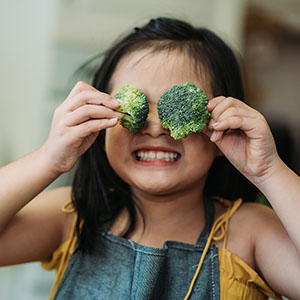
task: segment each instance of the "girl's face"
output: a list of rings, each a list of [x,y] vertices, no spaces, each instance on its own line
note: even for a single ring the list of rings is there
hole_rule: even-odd
[[[106,130],[106,151],[108,159],[112,167],[119,176],[132,187],[133,192],[142,192],[150,195],[168,195],[182,191],[187,191],[194,187],[198,189],[204,187],[206,176],[215,157],[217,152],[215,145],[210,142],[209,138],[202,133],[192,134],[182,140],[175,140],[170,136],[168,131],[161,126],[157,110],[157,103],[162,94],[175,85],[183,84],[188,81],[195,83],[196,87],[201,87],[210,98],[211,92],[204,79],[200,79],[189,60],[182,54],[175,52],[165,52],[151,53],[147,50],[139,50],[123,58],[118,65],[111,80],[111,93],[114,97],[124,84],[129,83],[138,88],[146,95],[149,103],[149,113],[146,124],[142,130],[133,134],[119,124],[112,128]]]

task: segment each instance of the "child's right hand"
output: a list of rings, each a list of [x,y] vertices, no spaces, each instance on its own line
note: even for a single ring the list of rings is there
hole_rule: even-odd
[[[93,143],[101,130],[107,128],[115,126],[120,118],[122,118],[122,114],[115,111],[119,106],[117,100],[112,98],[109,94],[103,93],[86,83],[82,82],[78,82],[74,87],[64,102],[55,110],[49,135],[47,140],[42,147],[43,152],[48,161],[52,172],[59,175],[72,169],[78,159]]]

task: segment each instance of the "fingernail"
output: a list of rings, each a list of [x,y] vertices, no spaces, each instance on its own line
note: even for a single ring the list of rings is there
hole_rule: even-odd
[[[214,131],[211,136],[210,139],[212,142],[215,141],[215,140],[217,136],[217,132],[215,131]]]
[[[113,124],[117,122],[118,120],[118,118],[113,118],[108,121]]]
[[[119,105],[118,100],[116,99],[112,99],[112,102],[117,105]]]
[[[118,113],[116,114],[117,118],[118,120],[119,118],[119,120],[123,118],[123,114],[122,113]]]
[[[213,128],[213,124],[216,122],[212,119],[210,119],[208,126],[211,130]]]
[[[215,128],[219,127],[220,123],[218,122],[213,122],[211,126],[214,128]]]

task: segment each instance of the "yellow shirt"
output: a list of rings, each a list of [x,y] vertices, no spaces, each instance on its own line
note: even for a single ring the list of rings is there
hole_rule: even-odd
[[[217,241],[223,239],[223,246],[218,249],[219,259],[220,293],[220,300],[261,300],[271,298],[278,300],[283,299],[273,291],[264,281],[257,272],[238,257],[226,249],[226,243],[229,219],[239,207],[243,201],[240,198],[234,202],[218,198],[217,200],[221,202],[228,207],[226,212],[217,219],[214,223],[204,251],[200,259],[198,267],[193,280],[190,286],[189,291],[184,299],[187,300],[192,289],[199,272],[207,250],[213,240]],[[51,260],[46,262],[42,262],[42,267],[46,270],[51,270],[56,269],[57,275],[48,300],[52,300],[67,267],[71,256],[77,244],[77,237],[75,227],[77,215],[74,220],[70,237],[54,252]],[[63,209],[67,214],[74,211],[66,209],[67,205]],[[220,235],[216,236],[216,233],[221,231]]]

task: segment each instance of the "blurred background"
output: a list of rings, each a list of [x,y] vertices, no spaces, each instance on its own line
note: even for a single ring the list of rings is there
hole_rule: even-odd
[[[0,2],[0,34],[1,38],[0,57],[0,167],[38,148],[47,137],[54,109],[61,103],[77,80],[87,80],[84,74],[74,76],[76,69],[93,56],[104,50],[121,34],[142,24],[152,17],[162,16],[177,17],[190,22],[197,26],[205,26],[213,30],[222,37],[233,47],[241,61],[245,75],[246,94],[249,103],[264,114],[272,128],[280,155],[289,166],[299,174],[300,130],[300,0],[294,0],[162,0],[143,1],[137,0],[84,0],[56,0],[40,1],[36,0],[18,1],[14,0]],[[38,262],[17,266],[0,268],[0,299],[10,300],[21,299],[40,300],[47,299],[55,273],[42,271]],[[66,174],[55,182],[50,188],[71,184],[71,174]]]

